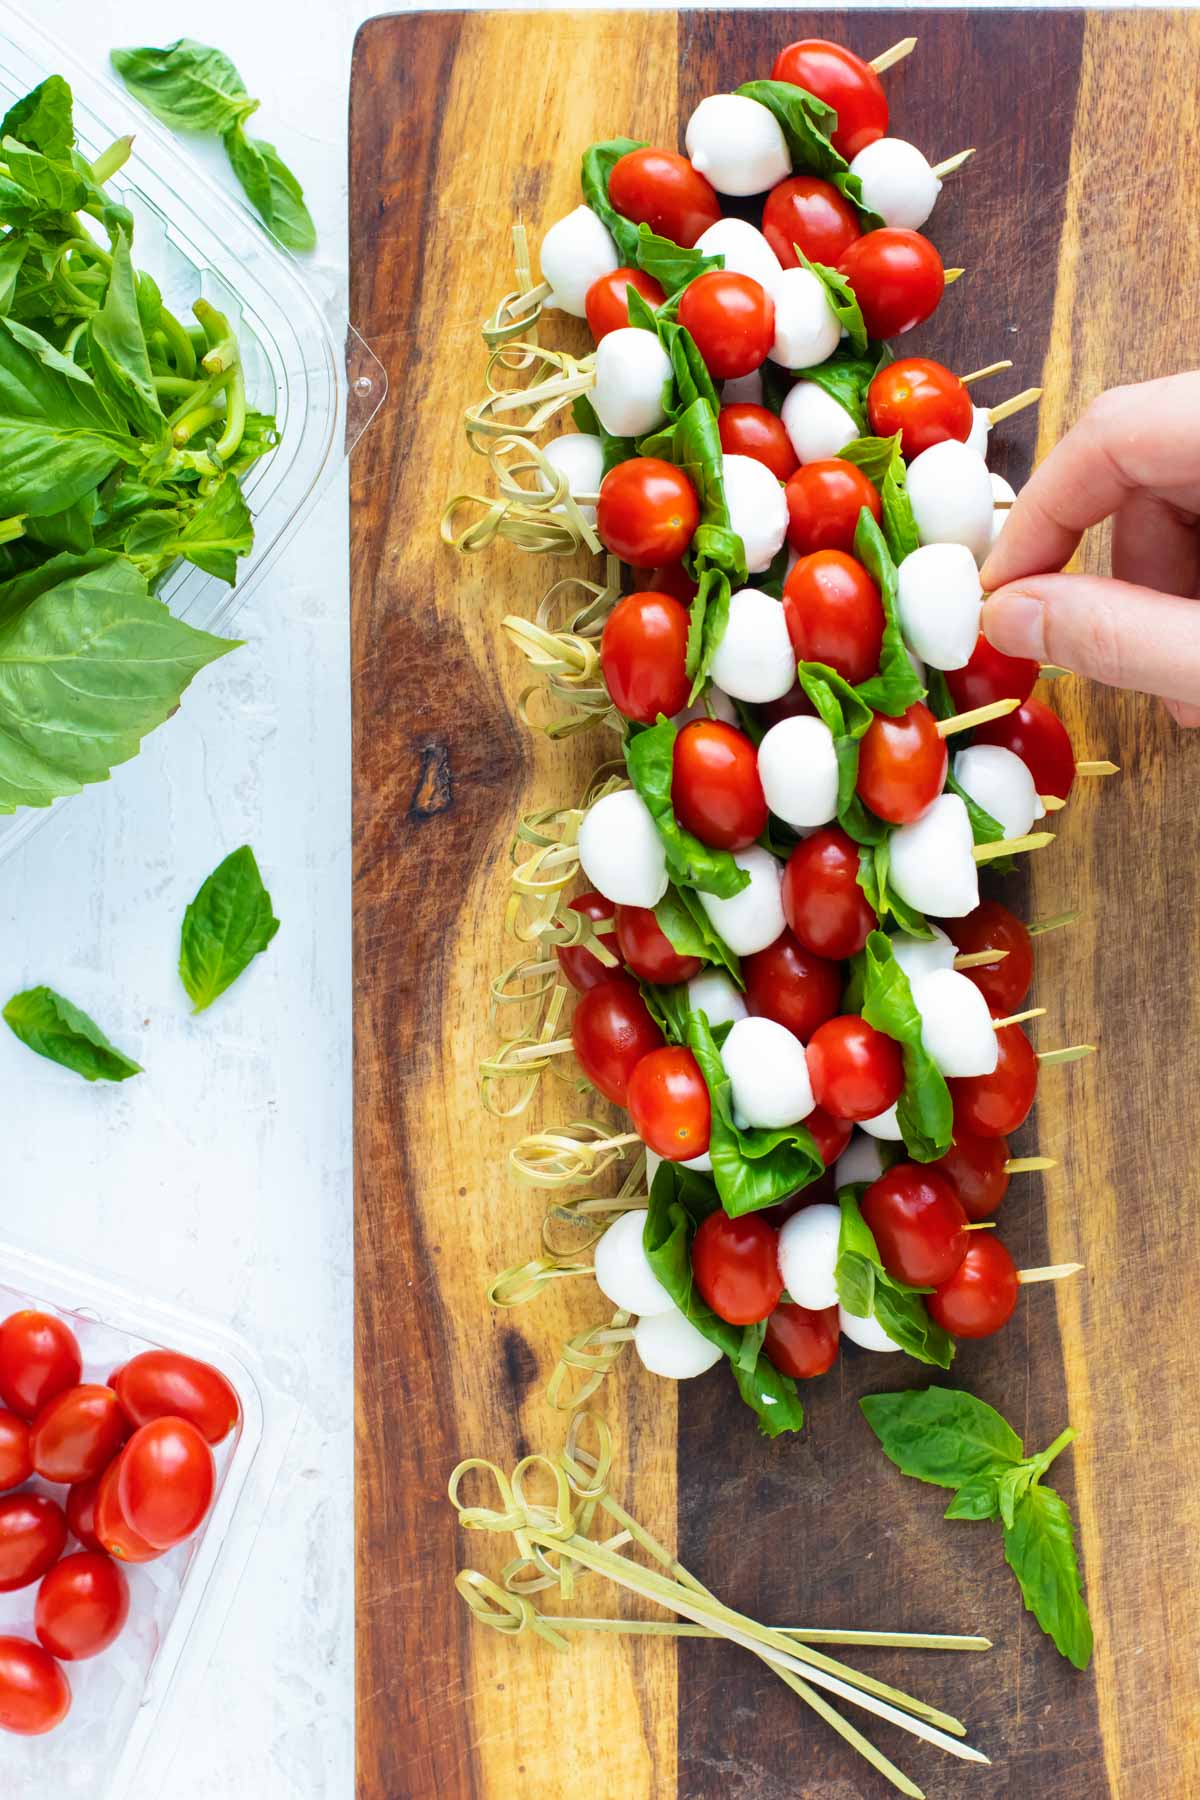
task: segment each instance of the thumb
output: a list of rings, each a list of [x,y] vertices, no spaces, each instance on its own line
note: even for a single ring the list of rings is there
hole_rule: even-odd
[[[1191,704],[1200,703],[1200,603],[1130,583],[1084,574],[1029,576],[1000,588],[986,598],[981,625],[990,644],[1006,654],[1053,663],[1111,686],[1132,689]]]

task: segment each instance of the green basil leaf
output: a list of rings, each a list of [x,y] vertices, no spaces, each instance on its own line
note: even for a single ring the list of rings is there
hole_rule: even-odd
[[[920,1014],[913,1001],[908,978],[895,959],[890,940],[881,932],[872,932],[864,945],[862,1015],[868,1024],[890,1036],[900,1045],[905,1069],[905,1086],[897,1107],[897,1115],[906,1148],[915,1161],[931,1161],[944,1154],[950,1145],[953,1122],[952,1104],[947,1084],[923,1045]]]
[[[924,696],[925,688],[908,658],[899,623],[896,568],[883,534],[866,506],[861,509],[854,540],[854,555],[872,577],[879,590],[885,619],[878,674],[861,683],[855,692],[874,711],[898,717]]]
[[[737,1356],[733,1359],[735,1372],[750,1374],[754,1372],[764,1343],[767,1321],[765,1319],[742,1328],[742,1341]]]
[[[919,1292],[889,1278],[876,1283],[874,1298],[874,1313],[878,1322],[892,1339],[913,1359],[945,1369],[949,1368],[955,1353],[954,1341],[946,1331],[933,1320]]]
[[[0,319],[0,517],[23,512],[44,515],[61,512],[83,498],[121,462],[135,461],[134,443],[106,403],[85,371],[70,363],[41,335],[12,318]]]
[[[950,768],[947,773],[945,791],[955,794],[963,801],[969,818],[975,843],[1001,842],[1004,837],[1004,828],[976,801],[962,787]],[[1012,868],[1015,858],[1000,858],[992,866],[1005,865]],[[998,872],[1006,872],[1002,866]]]
[[[986,1473],[974,1477],[957,1490],[942,1516],[948,1520],[960,1520],[983,1521],[999,1516],[999,1484],[995,1474]]]
[[[602,474],[606,474],[620,463],[630,460],[639,453],[634,439],[619,437],[608,432],[601,426],[589,399],[584,393],[575,399],[572,406],[572,417],[577,430],[599,437],[603,448]]]
[[[694,891],[672,885],[654,910],[657,923],[677,953],[683,956],[694,956],[723,967],[739,988],[744,986],[738,957],[724,942],[709,918]]]
[[[295,252],[309,252],[315,248],[317,240],[316,228],[305,204],[301,184],[271,143],[247,136],[239,122],[226,133],[224,141],[233,171],[264,223],[284,246]]]
[[[224,133],[253,111],[258,103],[250,99],[234,63],[220,51],[183,37],[165,46],[118,49],[111,51],[112,64],[133,95],[166,125],[178,129]]]
[[[859,1202],[867,1184],[857,1184],[839,1191],[837,1198],[841,1214],[835,1275],[835,1283],[840,1303],[855,1317],[868,1318],[874,1316],[876,1284],[882,1273],[882,1265],[873,1235],[862,1218]]]
[[[874,1317],[899,1347],[918,1360],[947,1368],[954,1355],[953,1341],[931,1318],[920,1296],[932,1290],[914,1288],[896,1280],[884,1268],[872,1234],[861,1214],[859,1201],[866,1184],[858,1184],[839,1191],[838,1201],[841,1212],[835,1280],[841,1304],[857,1317]]]
[[[68,214],[84,206],[92,196],[91,182],[79,174],[68,160],[48,156],[39,150],[30,148],[14,138],[4,138],[0,148],[9,176],[40,209],[57,214]]]
[[[89,1016],[45,985],[14,995],[4,1008],[3,1017],[16,1036],[32,1051],[82,1076],[86,1081],[122,1081],[142,1072],[142,1067],[115,1047]]]
[[[732,591],[729,579],[722,569],[710,567],[702,571],[690,611],[685,670],[694,676],[688,704],[693,704],[709,678],[713,659],[727,629]]]
[[[923,916],[899,897],[891,887],[888,879],[890,864],[888,833],[884,834],[860,851],[860,864],[857,880],[882,923],[893,917],[898,926],[909,935],[926,939],[932,938],[932,930]]]
[[[1032,1485],[1038,1472],[1033,1461],[1028,1461],[1004,1472],[997,1482],[997,1499],[999,1513],[1005,1526],[1012,1527],[1017,1506]]]
[[[818,385],[849,413],[860,431],[865,433],[867,426],[866,396],[868,388],[878,368],[878,358],[868,353],[860,353],[841,347],[823,363],[797,371],[798,378]]]
[[[235,584],[237,559],[249,553],[253,542],[253,529],[249,511],[235,475],[226,472],[207,496],[196,493],[183,508],[145,511],[136,516],[123,541],[125,551],[152,578],[181,557],[231,585]]]
[[[933,1387],[864,1397],[859,1403],[885,1454],[904,1474],[938,1486],[960,1489],[980,1477],[998,1477],[1024,1459],[1024,1445],[999,1412],[967,1392],[950,1388]]]
[[[720,254],[708,255],[694,248],[684,248],[653,232],[646,223],[638,225],[638,241],[635,264],[659,283],[668,299],[677,294],[699,275],[724,267],[724,256]]]
[[[71,507],[54,514],[39,516],[28,515],[25,522],[25,536],[53,552],[85,553],[93,548],[95,540],[93,522],[95,515],[95,493],[90,493]]]
[[[798,679],[806,695],[823,721],[836,739],[847,735],[857,740],[861,738],[869,727],[873,716],[871,707],[841,675],[825,664],[805,662],[798,665]]]
[[[837,452],[838,460],[851,462],[862,471],[877,489],[882,489],[882,485],[891,463],[898,440],[898,436],[892,437],[866,436],[853,440]]]
[[[581,165],[581,187],[584,201],[606,226],[614,240],[623,266],[640,266],[637,261],[641,240],[639,226],[616,212],[609,199],[609,181],[615,164],[626,154],[647,147],[644,141],[617,138],[592,144],[583,154]]]
[[[846,277],[837,270],[811,261],[797,245],[793,245],[799,264],[817,277],[825,289],[828,303],[846,337],[852,352],[859,356],[865,356],[868,346],[868,335],[859,303]]]
[[[62,75],[52,74],[8,109],[0,123],[0,139],[12,137],[52,158],[64,159],[75,145],[72,92]]]
[[[678,732],[673,722],[660,716],[658,724],[627,737],[625,753],[630,780],[650,811],[664,847],[668,869],[677,886],[695,888],[728,899],[749,885],[749,876],[739,868],[730,852],[711,849],[680,825],[675,816],[671,795],[674,748]]]
[[[825,1171],[813,1137],[802,1123],[778,1129],[739,1127],[734,1123],[731,1085],[723,1067],[718,1046],[704,1014],[693,1012],[689,1019],[687,1039],[710,1091],[711,1113],[709,1154],[713,1165],[713,1178],[724,1210],[733,1218],[763,1208],[809,1185]]]
[[[197,1014],[213,1003],[269,944],[280,927],[252,850],[247,844],[228,855],[206,879],[185,912],[181,934],[179,970],[181,980]]]
[[[6,314],[10,311],[18,291],[18,286],[30,244],[26,238],[13,234],[0,243],[0,314]]]
[[[1004,1531],[1005,1556],[1018,1581],[1025,1604],[1064,1657],[1081,1671],[1089,1665],[1093,1647],[1092,1627],[1083,1594],[1070,1509],[1055,1490],[1039,1485],[1032,1487],[1016,1505],[1013,1521]]]
[[[829,180],[856,208],[866,230],[881,228],[885,220],[864,205],[860,179],[849,172],[849,164],[832,145],[831,136],[837,125],[836,110],[792,83],[767,80],[745,82],[735,90],[737,94],[756,100],[772,112],[780,125],[787,143],[794,170],[808,171]]]
[[[926,677],[928,686],[926,703],[940,722],[956,716],[957,709],[950,693],[944,672],[928,667]]]
[[[93,374],[98,390],[140,435],[161,439],[167,425],[157,397],[147,347],[128,237],[120,231],[114,244],[111,273],[103,305],[92,318],[88,328]]]
[[[686,983],[663,985],[639,982],[639,987],[648,1010],[669,1043],[679,1045],[686,1043],[687,1025],[691,1010]]]

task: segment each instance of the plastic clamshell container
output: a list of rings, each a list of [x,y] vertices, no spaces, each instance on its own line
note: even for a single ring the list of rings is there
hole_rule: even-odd
[[[89,160],[130,130],[136,134],[133,156],[105,186],[134,216],[134,264],[152,274],[170,308],[186,320],[194,300],[204,296],[232,319],[242,350],[249,408],[275,414],[281,437],[276,450],[253,465],[243,485],[256,530],[253,551],[241,562],[235,588],[186,563],[174,571],[159,593],[174,613],[200,629],[219,633],[229,626],[298,525],[333,478],[387,393],[383,367],[346,320],[320,301],[302,265],[282,249],[245,206],[209,178],[126,91],[93,76],[21,14],[6,7],[0,35],[0,113],[51,73],[61,73],[72,86],[79,149]],[[24,809],[0,819],[0,861],[68,802],[60,799],[50,809]]]
[[[265,1512],[298,1414],[295,1405],[274,1387],[248,1347],[225,1331],[172,1308],[127,1294],[117,1284],[52,1261],[22,1247],[0,1243],[0,1320],[25,1307],[58,1314],[76,1334],[84,1360],[83,1381],[102,1383],[129,1358],[147,1349],[170,1349],[211,1363],[224,1373],[239,1394],[243,1413],[237,1430],[214,1450],[219,1481],[213,1506],[197,1536],[151,1563],[125,1567],[131,1594],[130,1619],[116,1644],[96,1658],[63,1665],[73,1692],[72,1710],[58,1730],[36,1739],[0,1733],[0,1793],[8,1800],[150,1800],[158,1794],[176,1745],[169,1720],[206,1668]],[[0,1596],[0,1633],[32,1637],[37,1583]],[[28,1486],[64,1504],[67,1490],[35,1478]],[[70,1538],[66,1554],[81,1548]]]

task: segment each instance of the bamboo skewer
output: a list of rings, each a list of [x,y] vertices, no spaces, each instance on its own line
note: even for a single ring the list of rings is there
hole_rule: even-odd
[[[932,172],[935,177],[941,180],[960,169],[976,152],[972,146],[946,159],[933,166]]]
[[[1006,1017],[992,1020],[993,1029],[998,1031],[1009,1026],[1018,1025],[1035,1018],[1045,1016],[1047,1009],[1043,1007],[1033,1007]]]
[[[1004,1172],[1009,1175],[1024,1172],[1033,1172],[1051,1169],[1058,1166],[1057,1158],[1035,1155],[1026,1157],[1010,1158],[1004,1163]]]
[[[975,861],[981,863],[1007,856],[1046,847],[1055,840],[1055,833],[1041,831],[1016,838],[975,845],[972,854]]]
[[[1084,1264],[1073,1262],[1020,1270],[1017,1273],[1017,1281],[1022,1285],[1029,1285],[1044,1282],[1056,1281],[1069,1278],[1083,1271]]]
[[[995,425],[1036,403],[1041,397],[1043,390],[1039,387],[1033,387],[1022,391],[988,410],[988,425]]]
[[[1009,369],[1013,366],[1011,359],[1001,359],[959,377],[961,381],[965,386]]]
[[[1096,1052],[1096,1045],[1085,1043],[1037,1053],[1037,1058],[1043,1065],[1054,1066],[1085,1059]]]
[[[1007,697],[937,722],[936,728],[939,736],[944,738],[961,731],[971,729],[1004,716],[1018,709],[1021,703],[1017,698]]]
[[[1107,777],[1120,772],[1119,766],[1105,758],[1100,760],[1085,760],[1076,762],[1076,771],[1077,775],[1088,777]]]
[[[883,73],[907,57],[916,47],[917,39],[914,35],[901,40],[870,61],[870,66],[878,75]]]
[[[960,267],[946,269],[944,272],[944,287],[951,285],[959,280],[966,272],[964,268]]]
[[[955,957],[952,967],[958,972],[976,967],[993,966],[1004,960],[1010,953],[1006,950],[984,950],[961,954]]]

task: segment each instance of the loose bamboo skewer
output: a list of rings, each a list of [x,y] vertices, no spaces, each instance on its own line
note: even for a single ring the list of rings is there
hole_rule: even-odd
[[[878,75],[893,67],[908,56],[916,47],[917,39],[914,35],[900,40],[871,61],[870,66]]]

